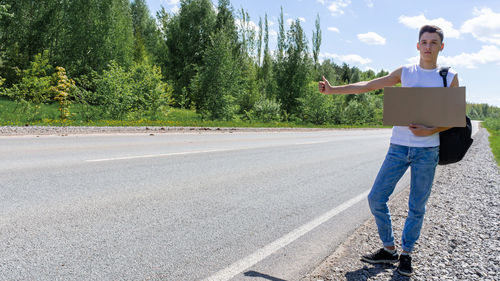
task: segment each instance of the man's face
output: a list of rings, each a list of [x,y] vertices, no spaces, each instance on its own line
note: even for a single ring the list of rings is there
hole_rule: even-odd
[[[439,53],[444,47],[444,43],[442,43],[440,38],[438,34],[434,33],[424,32],[420,38],[420,40],[417,44],[417,48],[420,52],[421,59],[428,61],[436,61]]]

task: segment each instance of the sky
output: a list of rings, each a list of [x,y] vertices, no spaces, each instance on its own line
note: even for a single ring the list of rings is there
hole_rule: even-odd
[[[430,0],[408,1],[386,0],[230,0],[234,10],[246,9],[256,29],[260,18],[267,14],[270,22],[270,48],[275,50],[280,8],[282,6],[286,23],[299,19],[306,33],[310,46],[316,18],[319,14],[322,33],[322,41],[320,53],[320,60],[331,59],[338,64],[346,63],[364,70],[372,69],[376,72],[382,70],[391,71],[403,65],[418,63],[419,54],[416,47],[418,40],[418,29],[425,24],[435,24],[443,29],[445,46],[438,59],[438,65],[451,67],[458,72],[460,86],[466,86],[467,101],[473,103],[486,103],[500,107],[500,88],[496,82],[500,80],[500,0]],[[172,13],[179,12],[179,0],[146,0],[153,16],[161,6]]]

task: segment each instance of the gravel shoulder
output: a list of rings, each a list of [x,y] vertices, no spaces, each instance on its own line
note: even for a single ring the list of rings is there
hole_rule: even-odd
[[[23,127],[15,126],[0,126],[0,136],[29,136],[52,135],[60,136],[77,135],[98,135],[121,134],[150,134],[173,133],[222,133],[245,132],[298,132],[317,131],[340,130],[353,130],[350,128],[251,128],[229,127],[170,127],[166,126],[132,127],[90,127],[68,126],[64,127],[48,126],[27,126]],[[357,130],[380,130],[384,128],[354,128]]]
[[[481,129],[474,137],[474,142],[465,158],[459,163],[438,167],[432,193],[427,205],[427,211],[421,236],[415,247],[412,264],[416,273],[411,278],[405,277],[396,272],[396,265],[371,265],[360,261],[361,254],[372,252],[381,247],[374,220],[370,219],[350,236],[331,256],[327,258],[307,276],[300,279],[304,281],[335,280],[487,280],[500,280],[500,173],[489,147],[488,138],[489,134],[486,129]],[[400,242],[403,225],[406,217],[409,187],[389,200],[389,204],[393,219],[393,227],[397,245],[400,251]]]

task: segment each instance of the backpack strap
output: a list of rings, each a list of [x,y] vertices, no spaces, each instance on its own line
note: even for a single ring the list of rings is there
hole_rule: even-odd
[[[451,67],[440,67],[439,74],[442,77],[443,81],[443,86],[446,87],[447,87],[447,75],[450,68]]]

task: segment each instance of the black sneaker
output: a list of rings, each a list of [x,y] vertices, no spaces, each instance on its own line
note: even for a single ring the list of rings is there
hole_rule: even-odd
[[[362,256],[361,260],[373,264],[386,263],[390,264],[398,262],[398,255],[396,251],[393,255],[390,253],[383,248],[382,248],[377,251],[377,252],[370,254]]]
[[[401,255],[400,258],[399,264],[397,270],[401,275],[408,276],[412,276],[413,272],[413,270],[411,264],[411,256],[407,255]]]

